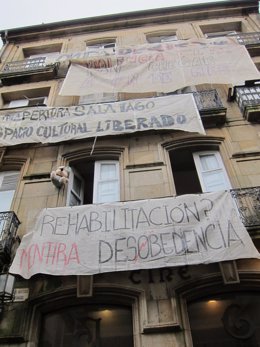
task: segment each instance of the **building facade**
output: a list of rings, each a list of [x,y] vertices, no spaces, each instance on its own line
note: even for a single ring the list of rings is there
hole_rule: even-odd
[[[40,25],[2,31],[0,107],[0,112],[5,122],[0,124],[0,191],[1,271],[8,270],[21,239],[35,227],[38,214],[46,209],[62,211],[64,219],[69,205],[71,209],[87,205],[96,214],[101,203],[146,204],[155,201],[164,206],[165,199],[182,196],[203,197],[206,192],[228,191],[237,207],[237,212],[255,247],[259,249],[260,211],[260,92],[258,76],[246,80],[241,77],[240,83],[195,83],[165,92],[148,86],[158,81],[146,81],[144,89],[136,88],[135,92],[101,89],[94,93],[86,83],[86,94],[81,89],[77,94],[65,95],[61,91],[73,62],[81,63],[84,68],[98,60],[93,69],[99,70],[121,51],[145,48],[145,54],[138,56],[147,62],[152,58],[148,47],[164,47],[193,40],[201,45],[208,40],[236,39],[239,45],[247,50],[256,67],[260,68],[260,18],[258,12],[258,1],[244,0],[159,9]],[[18,347],[114,346],[141,347],[163,346],[190,347],[238,346],[255,347],[260,346],[260,259],[244,257],[193,265],[155,266],[135,265],[142,256],[148,239],[142,239],[138,245],[131,270],[112,271],[90,274],[49,274],[40,270],[29,279],[16,275],[15,296],[2,298],[0,329],[0,345]],[[194,98],[200,122],[205,131],[163,128],[162,124],[170,118],[151,119],[149,127],[144,119],[141,128],[135,128],[131,120],[124,120],[124,132],[68,137],[64,126],[64,137],[59,137],[49,125],[45,110],[52,110],[54,119],[87,110],[89,117],[98,123],[100,114],[110,114],[107,109],[114,110],[117,105],[130,112],[141,111],[148,117],[150,106],[160,100],[186,96]],[[27,116],[37,123],[38,135],[45,139],[42,144],[38,139],[27,142],[32,130],[23,123]],[[195,77],[201,75],[210,62],[194,55]],[[139,214],[139,223],[152,228],[159,226],[150,211],[149,220]],[[44,257],[43,253],[26,255],[28,269],[32,267],[33,259]],[[104,124],[116,131],[122,124],[108,118]],[[72,256],[59,249],[63,262],[68,263]],[[56,221],[56,227],[65,230],[61,220]],[[74,134],[88,132],[79,126]],[[97,227],[99,221],[93,213],[92,222]],[[121,258],[120,242],[115,257]],[[74,220],[68,228],[68,233],[75,227]],[[182,104],[184,114],[189,106]],[[6,288],[0,283],[1,294]],[[53,262],[53,256],[49,255],[49,263]],[[131,54],[127,64],[132,64]],[[222,57],[211,56],[216,61]],[[15,129],[11,126],[16,118]],[[229,235],[229,242],[235,241]]]

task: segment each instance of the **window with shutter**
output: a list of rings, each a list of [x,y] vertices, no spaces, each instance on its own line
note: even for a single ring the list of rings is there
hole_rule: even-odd
[[[170,157],[172,170],[176,193],[177,195],[188,194],[194,194],[204,192],[209,192],[230,189],[231,185],[222,160],[218,151],[205,151],[193,152],[191,148],[183,148],[170,152]]]
[[[206,152],[204,151],[202,152],[197,152],[193,153],[193,157],[203,192],[210,192],[223,190],[232,188],[227,175],[221,158],[219,152],[215,151],[210,151]]]
[[[104,160],[100,161],[94,161],[76,163],[71,169],[69,180],[67,202],[67,206],[73,206],[85,204],[100,203],[119,201],[120,200],[119,179],[119,162],[116,160]]]
[[[12,203],[12,202],[16,188],[18,181],[20,173],[15,171],[8,171],[4,172],[0,172],[0,210],[1,212],[8,211],[10,210]]]
[[[100,203],[118,201],[119,199],[119,166],[117,161],[96,161],[95,164],[94,180],[94,184],[93,203]]]

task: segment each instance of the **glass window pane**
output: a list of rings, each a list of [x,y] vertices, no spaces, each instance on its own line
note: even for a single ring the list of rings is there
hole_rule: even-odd
[[[211,154],[207,155],[200,155],[201,164],[202,168],[203,171],[214,170],[219,168],[219,164],[215,155],[214,154]]]
[[[74,192],[71,192],[70,197],[69,206],[76,206],[81,205],[81,201],[79,197],[78,197],[74,194],[72,193]]]
[[[101,164],[100,173],[100,179],[103,180],[107,180],[116,178],[116,166],[117,165],[113,164],[103,163],[105,164]]]
[[[188,304],[188,311],[193,342],[194,347],[250,347],[258,347],[260,342],[260,296],[255,293],[232,293],[195,302]]]
[[[98,186],[98,202],[102,203],[103,202],[108,202],[117,201],[118,199],[118,190],[117,192],[118,185],[118,181],[110,181],[108,182],[100,182]]]
[[[226,185],[225,179],[221,170],[217,170],[219,171],[209,172],[203,173],[204,183],[206,187],[206,190],[207,192],[212,191],[210,192],[216,191],[225,190],[227,186]]]
[[[80,195],[81,189],[81,181],[75,174],[74,176],[73,185],[73,189],[77,195]]]
[[[1,191],[0,194],[0,211],[4,212],[5,211],[9,211],[12,203],[13,197],[15,192],[14,190],[10,190],[8,191]]]
[[[56,312],[44,315],[43,320],[39,346],[44,347],[112,347],[116,346],[133,347],[133,338],[132,315],[130,307],[121,307],[110,305],[82,305],[67,308]]]

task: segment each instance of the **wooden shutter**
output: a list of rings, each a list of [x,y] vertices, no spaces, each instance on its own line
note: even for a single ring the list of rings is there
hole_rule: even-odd
[[[231,188],[230,182],[227,175],[219,152],[215,151],[205,151],[201,152],[193,152],[193,156],[199,179],[201,184],[202,190],[204,192],[210,192],[224,190]]]
[[[119,161],[95,161],[94,178],[93,202],[94,203],[99,203],[119,201],[120,200],[119,187]]]

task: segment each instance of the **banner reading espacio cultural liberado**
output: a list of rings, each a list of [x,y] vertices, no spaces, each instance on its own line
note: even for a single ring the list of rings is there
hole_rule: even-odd
[[[194,264],[203,264],[243,258],[260,258],[260,256],[239,217],[233,199],[228,191],[193,195],[185,195],[177,197],[115,203],[44,209],[38,217],[33,230],[24,236],[9,272],[28,278],[35,274],[40,273],[56,275],[89,275],[99,273],[131,270],[138,269],[147,269]]]
[[[11,110],[0,112],[0,145],[8,146],[23,143],[52,143],[75,139],[80,139],[100,136],[130,133],[140,131],[170,129],[171,130],[180,130],[205,134],[199,113],[192,94],[181,94],[154,98],[136,99],[119,102],[84,105],[80,105],[72,107],[58,107],[52,108],[44,107],[40,107]]]

